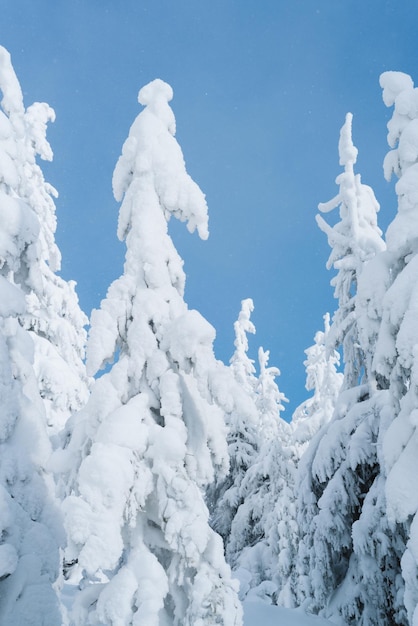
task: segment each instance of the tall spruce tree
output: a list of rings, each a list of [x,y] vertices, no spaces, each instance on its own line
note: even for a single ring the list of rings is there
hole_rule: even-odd
[[[406,623],[401,598],[402,586],[399,580],[399,556],[402,551],[403,535],[394,533],[385,513],[384,478],[380,450],[384,425],[394,408],[390,393],[378,384],[372,361],[379,320],[373,319],[380,306],[375,301],[383,289],[367,289],[382,273],[371,274],[369,267],[380,268],[388,257],[376,226],[375,215],[376,204],[369,188],[364,190],[352,167],[356,156],[351,139],[351,118],[348,117],[340,136],[340,161],[345,167],[344,175],[339,179],[342,222],[332,229],[319,223],[328,232],[329,242],[337,248],[330,258],[339,272],[334,282],[340,306],[333,321],[335,339],[331,345],[337,347],[342,344],[345,368],[344,389],[338,398],[334,414],[330,422],[322,428],[310,444],[299,465],[302,481],[298,501],[301,540],[299,545],[296,593],[300,602],[305,602],[313,611],[328,615],[339,614],[349,623],[373,626]]]
[[[394,407],[391,420],[383,439],[383,463],[387,476],[385,487],[388,520],[395,536],[405,536],[406,542],[401,561],[401,571],[405,586],[404,601],[410,626],[418,624],[418,501],[415,482],[418,470],[418,347],[417,305],[418,289],[417,273],[418,261],[418,90],[408,75],[398,72],[385,72],[380,79],[385,105],[394,107],[393,117],[388,124],[388,143],[392,149],[385,158],[384,166],[386,178],[390,179],[393,173],[397,176],[396,191],[398,198],[398,213],[387,230],[388,269],[387,289],[382,302],[382,319],[373,362],[379,382],[389,389]]]
[[[127,243],[124,274],[112,284],[99,310],[93,312],[91,333],[88,348],[88,368],[92,375],[108,361],[111,369],[95,382],[88,405],[74,421],[71,439],[66,452],[73,493],[63,502],[69,540],[66,556],[73,577],[81,576],[84,589],[79,593],[72,616],[76,624],[205,626],[211,624],[240,625],[241,613],[235,586],[223,556],[221,538],[208,526],[208,512],[201,493],[217,472],[225,473],[228,466],[225,429],[222,412],[213,400],[211,385],[216,385],[217,367],[212,348],[215,331],[197,311],[189,310],[183,299],[185,279],[181,260],[167,232],[167,222],[172,215],[186,222],[191,233],[196,229],[204,240],[207,236],[207,206],[203,194],[186,172],[181,150],[175,139],[175,118],[168,103],[172,97],[171,87],[157,78],[139,91],[139,101],[145,107],[132,125],[113,175],[114,195],[121,203],[117,235]]]
[[[19,322],[28,315],[28,302],[33,284],[41,279],[39,269],[39,249],[42,229],[36,212],[27,197],[28,181],[24,176],[25,168],[30,167],[27,162],[27,152],[24,148],[27,130],[20,87],[12,67],[9,53],[0,46],[0,89],[2,93],[0,116],[0,220],[1,226],[0,249],[0,395],[0,616],[0,624],[32,624],[36,626],[58,626],[62,624],[62,617],[54,587],[59,574],[59,545],[63,538],[57,511],[51,496],[51,490],[46,469],[51,450],[46,430],[46,415],[33,365],[34,357],[34,345],[31,335]]]
[[[54,111],[45,103],[35,103],[25,109],[21,89],[11,63],[9,54],[2,48],[0,52],[0,84],[3,94],[3,107],[9,117],[8,142],[13,144],[14,155],[11,162],[4,161],[7,172],[7,186],[10,194],[15,194],[25,202],[38,217],[40,230],[37,238],[32,247],[31,265],[26,275],[21,277],[20,283],[26,298],[26,307],[20,318],[22,324],[30,332],[35,345],[34,366],[38,384],[45,405],[49,434],[54,435],[64,427],[67,418],[88,400],[88,382],[83,361],[86,336],[84,326],[88,320],[78,306],[78,301],[74,288],[76,283],[64,281],[56,272],[60,269],[61,256],[54,238],[56,223],[54,199],[58,192],[46,182],[36,159],[52,160],[52,151],[46,137],[46,123],[55,119]]]
[[[340,188],[337,196],[328,202],[319,204],[320,211],[326,213],[339,207],[340,220],[334,227],[329,226],[321,216],[317,216],[317,224],[327,235],[329,244],[332,249],[327,265],[328,269],[335,268],[337,273],[330,283],[336,288],[334,294],[339,306],[333,318],[328,340],[331,348],[342,346],[344,366],[344,389],[356,386],[367,373],[366,359],[361,350],[358,334],[357,284],[359,276],[365,263],[385,248],[377,222],[378,204],[371,188],[361,183],[360,175],[353,172],[358,152],[352,141],[352,114],[348,113],[340,134],[339,149],[340,165],[344,166],[344,171],[335,179]]]

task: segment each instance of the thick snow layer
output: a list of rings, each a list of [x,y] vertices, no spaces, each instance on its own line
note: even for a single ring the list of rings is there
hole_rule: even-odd
[[[200,487],[205,488],[215,475],[227,473],[228,459],[223,411],[214,401],[209,377],[219,368],[213,353],[214,329],[197,311],[189,310],[183,299],[184,281],[183,264],[166,229],[171,214],[188,223],[189,230],[197,229],[202,239],[207,237],[207,208],[203,193],[187,174],[181,150],[174,137],[175,119],[168,103],[172,96],[172,88],[157,79],[141,90],[139,100],[146,106],[132,126],[113,177],[115,196],[123,201],[120,211],[119,236],[126,239],[127,252],[123,275],[111,285],[99,311],[94,311],[87,358],[90,374],[110,361],[111,369],[94,383],[88,405],[75,419],[66,453],[53,461],[62,468],[72,458],[78,466],[73,473],[73,493],[64,500],[63,509],[69,540],[65,558],[70,563],[78,562],[69,574],[74,582],[83,571],[85,589],[77,593],[72,614],[73,622],[79,626],[96,623],[119,626],[136,622],[149,626],[180,623],[185,626],[203,626],[215,622],[230,626],[241,626],[241,613],[236,584],[224,559],[221,540],[209,526],[208,513]]]
[[[351,136],[352,122],[352,115],[347,113],[346,120],[340,132],[339,150],[340,162],[344,167],[344,171],[335,179],[340,191],[336,197],[326,203],[319,204],[319,210],[325,214],[339,207],[340,221],[331,227],[319,214],[316,218],[319,227],[327,236],[331,251],[327,264],[328,269],[334,268],[337,272],[330,282],[335,288],[334,295],[338,302],[338,308],[333,318],[328,339],[328,346],[330,350],[342,347],[344,367],[344,388],[349,388],[357,384],[359,379],[369,377],[370,360],[364,359],[362,351],[363,346],[359,342],[359,327],[356,322],[359,317],[361,302],[357,303],[357,286],[363,270],[374,257],[385,249],[385,244],[381,237],[382,233],[377,224],[377,214],[380,208],[372,189],[366,185],[362,184],[360,175],[353,173],[358,151],[353,144]],[[362,338],[369,344],[368,323]]]
[[[0,45],[0,82],[3,86],[2,90],[3,94],[1,105],[3,109],[9,116],[13,116],[13,113],[22,113],[23,109],[22,98],[22,93],[18,79],[10,70],[11,64],[10,53]],[[4,85],[7,85],[7,89],[4,89]]]
[[[314,615],[305,613],[302,609],[289,609],[272,605],[259,601],[247,601],[243,603],[244,615],[244,619],[243,626],[336,626],[336,622],[332,622]],[[65,584],[62,593],[62,598],[65,605],[69,608],[74,603],[74,594],[76,587],[70,584]],[[337,626],[345,626],[344,622],[340,620]]]
[[[196,228],[202,240],[208,238],[208,224],[207,207],[204,195],[198,186],[186,172],[182,151],[174,138],[176,130],[174,114],[168,104],[173,95],[171,87],[158,78],[141,89],[138,96],[139,102],[146,107],[132,125],[129,136],[124,145],[113,175],[113,185],[114,195],[117,201],[122,200],[131,183],[139,174],[143,177],[152,174],[155,190],[167,221],[172,214],[182,221],[187,221],[187,228],[192,233]],[[125,201],[120,209],[118,235],[121,240],[125,238],[131,226],[133,204],[129,201]]]
[[[30,359],[38,384],[39,399],[43,399],[48,430],[55,443],[58,433],[71,413],[86,403],[88,382],[83,361],[86,336],[84,326],[88,320],[79,307],[74,283],[66,281],[54,273],[60,269],[61,255],[55,241],[56,220],[54,198],[58,193],[44,178],[37,159],[51,160],[53,155],[46,137],[47,123],[55,119],[54,111],[45,103],[35,103],[25,109],[22,93],[7,51],[0,46],[0,92],[2,96],[0,108],[0,262],[1,273],[0,288],[0,316],[18,316],[20,324],[31,333],[30,343],[33,347]]]
[[[331,626],[331,622],[313,615],[308,615],[299,609],[290,609],[269,605],[265,603],[252,601],[244,602],[244,626]]]
[[[380,84],[383,89],[383,99],[386,106],[392,106],[394,103],[397,96],[404,90],[413,88],[413,83],[411,77],[405,73],[394,71],[388,71],[381,74],[380,79]]]

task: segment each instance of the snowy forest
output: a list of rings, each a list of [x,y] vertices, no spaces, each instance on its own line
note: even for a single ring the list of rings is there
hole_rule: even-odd
[[[384,237],[377,220],[379,207],[373,192],[356,171],[357,150],[352,141],[352,115],[348,112],[337,142],[341,172],[330,184],[330,201],[319,204],[318,224],[330,246],[328,265],[335,297],[335,312],[324,312],[324,322],[306,351],[306,398],[288,422],[281,417],[286,398],[278,386],[279,369],[269,363],[268,348],[249,355],[248,335],[254,333],[252,299],[243,299],[235,324],[235,351],[226,365],[214,356],[215,329],[199,312],[186,306],[184,265],[168,233],[170,217],[177,218],[202,239],[209,237],[206,197],[187,172],[176,134],[172,87],[158,78],[139,89],[140,111],[130,129],[113,173],[113,193],[120,206],[116,236],[126,244],[125,264],[90,320],[79,307],[75,283],[60,277],[60,252],[56,244],[55,189],[45,180],[39,161],[53,159],[46,133],[56,114],[45,102],[26,105],[7,50],[0,48],[0,395],[0,626],[242,626],[245,607],[271,605],[318,616],[339,625],[382,626],[418,626],[418,279],[418,92],[408,74],[386,71],[380,78],[384,102],[393,112],[388,127],[389,150],[383,164],[386,179],[395,181],[398,209]]]

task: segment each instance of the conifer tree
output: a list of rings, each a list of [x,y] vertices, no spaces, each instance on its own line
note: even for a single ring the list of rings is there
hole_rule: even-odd
[[[294,411],[290,425],[291,431],[286,440],[286,449],[291,467],[288,471],[288,481],[286,485],[286,500],[283,505],[284,512],[277,527],[277,542],[279,546],[276,579],[279,592],[277,598],[278,603],[291,608],[299,603],[295,593],[298,579],[297,555],[300,541],[305,535],[300,533],[299,527],[304,525],[305,518],[311,518],[310,504],[312,500],[309,494],[306,502],[300,495],[304,488],[305,471],[298,468],[304,453],[314,437],[331,419],[342,383],[343,375],[336,370],[340,359],[338,351],[326,349],[330,326],[328,312],[324,317],[324,331],[318,331],[315,335],[315,343],[305,351],[307,357],[304,363],[306,370],[306,389],[313,392],[312,396],[298,407]],[[298,515],[302,520],[298,522]]]
[[[301,455],[315,434],[331,419],[341,387],[344,375],[336,371],[340,363],[340,355],[336,350],[327,348],[329,344],[330,317],[328,312],[324,317],[324,331],[318,331],[314,338],[314,344],[305,350],[306,358],[304,364],[306,371],[306,382],[305,387],[307,391],[312,391],[313,395],[294,410],[291,424],[293,432],[292,438]]]
[[[385,486],[388,522],[394,537],[404,536],[406,541],[401,560],[401,569],[405,587],[404,600],[409,624],[418,624],[418,558],[417,554],[418,502],[414,480],[418,470],[417,460],[418,440],[417,422],[418,396],[418,350],[417,314],[418,218],[417,184],[418,162],[418,90],[408,75],[398,72],[385,72],[380,79],[385,105],[394,107],[393,117],[388,124],[388,143],[392,149],[385,158],[384,166],[386,178],[390,179],[393,173],[397,176],[396,191],[398,198],[398,211],[387,232],[387,273],[386,290],[382,303],[382,320],[377,341],[373,364],[380,384],[389,390],[393,405],[392,413],[386,417],[383,445],[383,465],[387,476]]]
[[[46,467],[51,451],[46,431],[45,407],[40,395],[33,365],[34,347],[31,335],[18,321],[27,315],[29,287],[40,277],[37,264],[41,227],[37,216],[26,196],[27,182],[21,175],[27,165],[25,152],[22,148],[25,137],[24,115],[20,87],[13,70],[8,52],[0,46],[0,87],[2,94],[0,117],[0,220],[1,226],[0,251],[0,411],[0,624],[24,624],[61,626],[62,617],[54,587],[58,577],[60,564],[59,545],[62,540],[62,532],[57,511],[51,498]]]
[[[60,269],[61,256],[54,238],[56,226],[55,208],[53,197],[57,195],[56,190],[46,182],[36,159],[52,160],[52,151],[46,137],[46,123],[55,119],[54,111],[45,103],[34,103],[25,110],[21,89],[11,63],[9,54],[2,48],[0,52],[0,86],[3,92],[3,108],[7,113],[9,121],[7,142],[13,145],[12,163],[6,161],[7,175],[7,186],[10,194],[15,194],[25,202],[38,217],[40,227],[39,235],[33,245],[31,263],[26,275],[20,277],[20,283],[26,297],[26,307],[20,318],[24,327],[31,332],[35,347],[34,366],[39,388],[45,404],[49,433],[54,436],[63,427],[67,418],[88,400],[88,383],[83,361],[86,335],[83,327],[88,321],[79,308],[73,282],[67,282],[55,273]]]
[[[247,333],[255,334],[256,330],[254,325],[250,318],[254,308],[253,300],[249,298],[241,301],[241,309],[238,318],[234,324],[235,341],[234,342],[235,350],[233,355],[230,360],[230,366],[235,378],[242,388],[246,390],[249,394],[253,394],[257,383],[257,379],[255,373],[254,361],[248,357],[248,351],[249,347]]]
[[[254,306],[251,299],[246,299],[241,302],[241,309],[238,318],[234,324],[235,340],[235,351],[230,360],[230,368],[222,373],[222,379],[227,382],[228,394],[223,396],[217,395],[217,401],[224,411],[227,430],[227,440],[230,463],[227,477],[216,476],[214,483],[208,487],[207,500],[211,516],[212,527],[220,534],[223,540],[226,554],[231,557],[229,546],[231,539],[231,527],[237,511],[243,500],[241,489],[242,482],[248,469],[255,461],[260,442],[260,436],[256,429],[259,422],[255,396],[257,383],[255,372],[254,361],[248,357],[248,342],[247,333],[255,334],[255,327],[250,318]]]
[[[259,348],[259,364],[260,372],[255,390],[255,401],[258,412],[258,426],[259,441],[257,453],[243,475],[239,487],[241,502],[232,521],[230,535],[226,548],[227,559],[241,582],[240,597],[256,598],[269,602],[276,603],[279,589],[277,578],[279,552],[281,552],[282,564],[281,573],[287,576],[284,566],[285,554],[289,555],[287,539],[279,527],[289,514],[290,490],[293,484],[293,467],[291,450],[287,445],[290,432],[289,425],[279,416],[284,409],[283,403],[286,399],[274,380],[281,372],[275,367],[268,367],[269,352]]]
[[[387,257],[376,226],[371,192],[363,193],[359,178],[354,177],[352,170],[354,153],[347,121],[342,130],[340,144],[340,160],[345,166],[345,175],[341,182],[340,198],[344,223],[328,230],[329,242],[337,248],[331,255],[339,272],[334,282],[340,306],[333,321],[336,348],[341,342],[345,364],[344,390],[339,395],[333,417],[313,439],[299,465],[300,485],[298,502],[300,535],[296,592],[299,601],[310,605],[311,610],[327,615],[339,614],[349,623],[371,626],[405,623],[399,583],[399,556],[402,550],[403,534],[394,535],[385,513],[384,472],[379,452],[386,420],[394,408],[390,393],[379,387],[372,363],[373,351],[379,320],[368,323],[379,308],[375,300],[381,289],[368,289],[371,281],[382,276],[378,273],[371,278],[370,267],[381,267]],[[364,298],[359,303],[358,292]]]
[[[338,301],[339,307],[334,316],[329,336],[330,347],[335,348],[341,345],[343,349],[344,373],[344,388],[356,386],[365,374],[365,355],[360,353],[359,333],[356,321],[358,314],[356,307],[358,279],[364,264],[385,247],[381,237],[381,232],[377,225],[377,214],[379,207],[371,188],[361,183],[360,175],[353,174],[358,152],[352,142],[352,115],[349,113],[341,130],[339,146],[340,163],[344,168],[344,172],[337,177],[336,182],[339,186],[339,193],[330,202],[319,204],[319,209],[324,213],[339,207],[340,221],[333,227],[329,226],[321,216],[317,216],[318,226],[328,235],[328,241],[332,249],[327,265],[328,269],[335,268],[337,273],[330,283],[336,288],[334,294]]]
[[[92,375],[108,361],[111,369],[95,382],[87,407],[75,418],[71,439],[66,451],[72,494],[63,502],[69,541],[66,557],[72,578],[81,574],[83,589],[74,606],[73,619],[76,624],[205,626],[209,624],[238,625],[241,621],[236,589],[223,556],[221,540],[208,525],[208,512],[201,493],[217,472],[225,473],[228,466],[226,436],[222,412],[213,400],[211,386],[215,386],[217,368],[212,349],[214,330],[198,312],[188,309],[183,297],[185,279],[181,261],[167,232],[167,222],[172,215],[185,222],[192,233],[195,229],[204,240],[207,236],[207,206],[202,192],[187,174],[179,145],[175,139],[175,118],[168,103],[172,97],[171,87],[157,78],[139,91],[139,101],[145,107],[133,124],[112,177],[115,198],[121,202],[117,235],[127,243],[124,273],[110,287],[100,309],[93,312],[87,364]]]
[[[261,437],[263,441],[275,439],[283,430],[287,432],[287,424],[283,419],[278,419],[281,413],[285,408],[283,403],[288,401],[284,393],[279,390],[276,379],[280,374],[279,368],[268,365],[270,356],[270,352],[260,347],[258,351],[259,374],[256,389],[256,404],[259,414],[259,429],[261,433]]]
[[[254,596],[275,602],[277,586],[273,579],[276,575],[278,538],[276,528],[286,507],[286,491],[291,469],[287,462],[289,455],[284,450],[284,443],[290,427],[279,417],[286,397],[278,389],[275,379],[280,373],[277,367],[268,367],[269,352],[260,348],[258,354],[259,376],[255,375],[254,361],[249,358],[247,332],[256,333],[250,317],[254,307],[251,299],[242,300],[240,314],[234,325],[235,335],[235,351],[231,359],[229,371],[223,374],[224,381],[228,381],[229,397],[228,403],[218,395],[216,400],[223,408],[228,429],[228,446],[230,454],[230,470],[226,478],[217,482],[209,488],[207,496],[213,527],[220,533],[224,541],[226,559],[241,582],[240,597]]]

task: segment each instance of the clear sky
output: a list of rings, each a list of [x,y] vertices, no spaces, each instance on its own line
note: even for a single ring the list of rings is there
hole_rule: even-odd
[[[122,0],[6,0],[1,6],[0,43],[9,50],[28,105],[37,100],[49,102],[58,115],[48,134],[55,155],[53,163],[44,168],[45,176],[59,190],[57,240],[63,255],[63,276],[77,280],[80,303],[87,313],[99,305],[111,281],[123,272],[124,247],[116,238],[118,208],[111,191],[111,174],[131,124],[140,109],[136,98],[140,87],[158,76],[174,88],[173,108],[177,121],[177,138],[183,150],[188,170],[208,197],[211,236],[206,243],[188,233],[184,224],[170,223],[170,231],[186,266],[186,302],[198,310],[217,328],[216,355],[227,363],[233,351],[233,326],[243,298],[254,298],[257,334],[250,348],[255,359],[258,344],[271,351],[270,363],[281,368],[280,387],[290,399],[290,410],[305,398],[304,349],[311,345],[315,331],[322,328],[322,314],[335,308],[329,281],[333,275],[324,268],[329,252],[325,235],[315,226],[316,205],[333,197],[337,190],[339,131],[347,111],[354,113],[353,138],[359,150],[358,170],[363,182],[372,186],[381,205],[380,224],[384,230],[397,210],[393,186],[383,180],[382,163],[386,150],[386,123],[390,116],[382,101],[378,79],[382,70],[404,70],[418,81],[418,3],[414,0]]]

